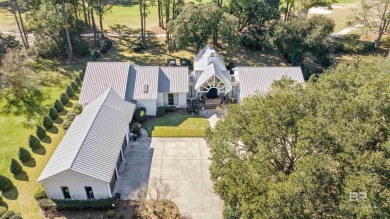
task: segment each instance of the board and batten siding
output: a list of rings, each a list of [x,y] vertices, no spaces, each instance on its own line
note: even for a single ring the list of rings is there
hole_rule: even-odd
[[[92,187],[95,199],[111,198],[111,191],[109,191],[109,183],[86,175],[77,172],[72,170],[67,170],[62,172],[48,178],[42,181],[42,184],[47,194],[48,198],[55,199],[64,199],[64,197],[61,188],[65,186],[69,188],[69,191],[72,198],[78,200],[87,199],[87,195],[85,189],[86,185]]]
[[[146,109],[146,115],[156,116],[154,115],[156,115],[157,105],[157,100],[138,100],[136,105],[138,106],[136,107],[145,107]]]
[[[184,108],[186,107],[187,93],[173,93],[174,94],[174,106],[176,106],[178,108]],[[158,97],[157,104],[158,107],[163,106],[168,106],[168,95],[172,93],[158,93]]]

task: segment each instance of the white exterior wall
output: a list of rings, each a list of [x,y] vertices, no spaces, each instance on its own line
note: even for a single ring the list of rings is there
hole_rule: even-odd
[[[157,96],[158,96],[157,99],[157,107],[164,106],[164,93],[158,93]]]
[[[177,102],[177,105],[174,105],[178,108],[186,108],[187,93],[172,93],[175,94],[175,102]],[[164,103],[167,102],[167,94],[169,93],[158,93],[157,106],[158,107],[167,105]],[[166,100],[163,99],[166,98]]]
[[[41,181],[42,184],[47,194],[48,198],[57,199],[65,199],[62,192],[61,187],[65,186],[69,188],[70,196],[71,194],[72,199],[87,199],[87,197],[84,186],[88,186],[92,187],[95,199],[111,198],[111,196],[108,183],[86,175],[77,172],[72,170],[67,170]]]
[[[145,107],[146,109],[146,115],[156,116],[154,115],[156,115],[157,105],[157,100],[137,100],[137,107]]]
[[[186,108],[187,102],[186,103],[187,99],[187,93],[178,93],[178,106],[176,107],[181,108]]]

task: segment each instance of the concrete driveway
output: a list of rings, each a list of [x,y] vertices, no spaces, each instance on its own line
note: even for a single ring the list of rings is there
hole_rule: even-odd
[[[212,219],[222,218],[222,213],[223,203],[213,190],[208,168],[210,164],[209,153],[205,140],[201,138],[154,138],[142,137],[135,142],[131,141],[124,153],[125,160],[122,163],[119,170],[119,177],[114,190],[115,193],[120,192],[122,199],[129,199],[132,192],[150,179],[161,179],[163,183],[167,183],[178,192],[178,196],[173,199],[173,200],[179,208],[181,213],[189,215],[193,218]]]

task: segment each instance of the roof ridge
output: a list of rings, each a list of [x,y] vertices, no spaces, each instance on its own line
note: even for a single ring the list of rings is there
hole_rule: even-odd
[[[103,102],[102,100],[102,104],[99,107],[99,108],[93,118],[92,122],[88,128],[88,130],[83,138],[83,139],[78,149],[76,154],[73,159],[69,168],[67,169],[72,169],[72,167],[79,153],[81,148],[85,141],[92,127],[96,120],[96,118],[105,102],[107,98],[109,93],[110,93],[112,89],[111,87],[105,92],[107,92],[106,97],[105,95]]]

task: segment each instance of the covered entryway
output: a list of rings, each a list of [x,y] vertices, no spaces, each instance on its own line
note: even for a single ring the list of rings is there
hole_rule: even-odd
[[[207,94],[207,99],[214,99],[218,97],[218,89],[214,87],[212,88],[210,88]]]

